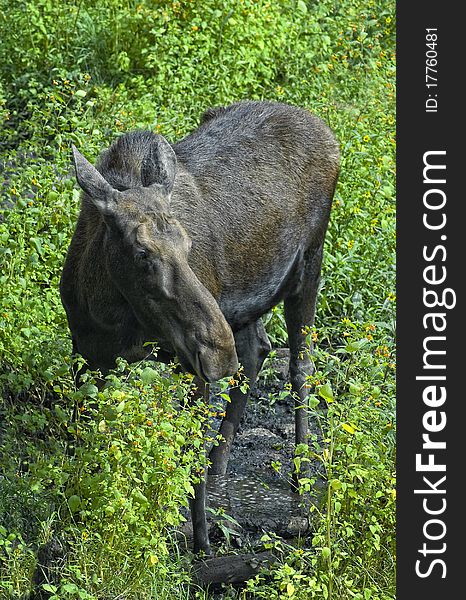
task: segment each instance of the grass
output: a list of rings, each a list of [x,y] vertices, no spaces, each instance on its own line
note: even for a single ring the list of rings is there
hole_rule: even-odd
[[[138,127],[150,128],[174,141],[194,129],[204,108],[246,98],[278,100],[308,108],[330,124],[341,144],[342,163],[326,245],[316,327],[311,333],[316,345],[316,366],[311,403],[322,433],[297,458],[320,462],[328,484],[324,504],[314,509],[316,528],[312,538],[293,548],[269,535],[262,544],[274,547],[281,560],[271,572],[251,579],[242,590],[224,589],[224,598],[278,598],[391,599],[395,597],[394,372],[395,267],[394,136],[394,2],[354,0],[311,2],[249,0],[203,1],[105,0],[99,3],[41,0],[12,3],[0,0],[0,163],[4,175],[0,191],[0,390],[0,597],[22,598],[28,593],[40,545],[64,533],[72,549],[59,572],[42,589],[54,598],[205,598],[190,578],[189,557],[169,534],[181,517],[179,507],[186,503],[197,461],[195,452],[180,459],[183,442],[198,443],[204,408],[180,412],[176,408],[190,392],[191,382],[157,366],[134,366],[127,378],[113,376],[104,394],[96,390],[92,378],[78,390],[70,377],[71,345],[57,286],[80,203],[69,159],[72,141],[92,160],[120,133]],[[286,344],[282,308],[277,306],[266,318],[268,334],[275,346]],[[89,406],[90,416],[74,423],[71,418],[77,404]],[[312,493],[312,481],[302,480],[302,493]],[[151,483],[154,461],[158,465],[159,481]],[[316,400],[324,401],[327,411],[319,411]]]

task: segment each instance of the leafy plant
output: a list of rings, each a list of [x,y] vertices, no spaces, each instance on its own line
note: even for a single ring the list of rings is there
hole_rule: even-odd
[[[170,531],[179,522],[199,466],[196,450],[208,408],[190,403],[192,382],[157,365],[127,366],[107,378],[105,388],[97,388],[91,376],[79,391],[70,376],[71,344],[58,289],[60,273],[80,204],[70,165],[70,142],[77,144],[91,160],[123,130],[146,127],[175,141],[193,129],[205,108],[247,98],[283,101],[306,107],[330,124],[341,144],[341,171],[324,251],[324,262],[315,328],[310,333],[315,346],[316,372],[308,383],[318,432],[295,458],[295,467],[312,460],[325,484],[324,503],[313,510],[314,537],[293,547],[271,536],[263,542],[275,546],[282,561],[269,574],[256,577],[241,591],[225,590],[225,597],[389,599],[394,597],[394,366],[395,273],[394,132],[394,3],[377,0],[311,1],[197,0],[113,0],[91,1],[0,0],[0,226],[0,571],[0,591],[6,597],[21,597],[29,591],[39,548],[64,533],[72,549],[57,580],[46,582],[43,591],[60,598],[171,598],[206,597],[189,576],[189,560]],[[280,305],[263,319],[274,348],[288,344]],[[319,482],[302,474],[301,493],[312,494]]]

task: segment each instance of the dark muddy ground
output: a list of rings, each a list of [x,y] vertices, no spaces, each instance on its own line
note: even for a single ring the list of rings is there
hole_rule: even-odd
[[[208,497],[210,534],[214,549],[228,541],[233,548],[254,548],[264,532],[274,533],[283,538],[291,539],[310,533],[309,493],[306,499],[291,491],[290,484],[294,446],[294,420],[293,399],[287,395],[279,400],[280,393],[286,388],[288,355],[286,349],[280,349],[268,368],[275,376],[268,380],[262,376],[252,388],[249,401],[233,446],[227,475],[223,477],[211,477],[208,484]],[[319,465],[311,464],[310,474],[317,477],[316,487],[320,489],[321,481],[317,471]],[[191,530],[189,522],[184,529],[189,538]]]

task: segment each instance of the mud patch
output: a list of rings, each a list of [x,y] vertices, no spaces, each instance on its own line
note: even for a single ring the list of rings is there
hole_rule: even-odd
[[[227,476],[210,476],[207,487],[208,501],[208,517],[211,539],[214,544],[224,542],[226,536],[231,544],[239,547],[249,544],[255,545],[264,532],[273,533],[287,539],[303,536],[312,531],[310,503],[319,501],[324,486],[316,463],[309,466],[309,476],[316,479],[315,489],[317,493],[313,499],[308,493],[302,496],[291,491],[291,476],[294,453],[294,412],[292,396],[285,394],[287,352],[283,349],[269,366],[271,372],[278,373],[278,378],[268,379],[261,378],[251,390],[248,404],[232,448]],[[183,531],[190,537],[191,529],[189,521]],[[213,391],[212,400],[220,410],[219,401]],[[318,433],[311,421],[311,435]],[[213,425],[218,430],[220,420]]]

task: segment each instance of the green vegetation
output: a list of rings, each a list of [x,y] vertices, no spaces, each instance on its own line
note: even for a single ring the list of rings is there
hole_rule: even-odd
[[[314,508],[315,532],[292,547],[270,535],[264,537],[264,547],[274,547],[280,559],[273,571],[255,576],[241,591],[225,590],[224,598],[394,599],[395,522],[394,443],[394,258],[395,236],[394,173],[394,5],[393,1],[331,0],[314,1],[214,0],[117,0],[53,2],[49,0],[0,1],[0,235],[0,598],[22,598],[29,591],[39,546],[60,535],[71,549],[43,589],[51,598],[133,599],[206,597],[190,578],[190,559],[171,534],[182,518],[178,507],[187,504],[207,409],[199,403],[179,411],[192,391],[192,380],[161,366],[136,365],[111,375],[104,391],[98,391],[92,376],[77,390],[71,376],[71,342],[57,287],[61,269],[78,212],[79,198],[71,169],[70,142],[75,143],[91,160],[121,132],[138,127],[150,128],[175,141],[194,128],[204,108],[245,98],[278,100],[306,107],[330,124],[341,144],[342,166],[326,245],[321,292],[314,338],[317,370],[311,381],[313,412],[322,432],[295,459],[319,461],[328,484],[323,504]],[[268,333],[275,346],[286,344],[281,307],[266,317]],[[312,481],[302,478],[302,494],[312,493]],[[319,398],[329,410],[318,409]]]

